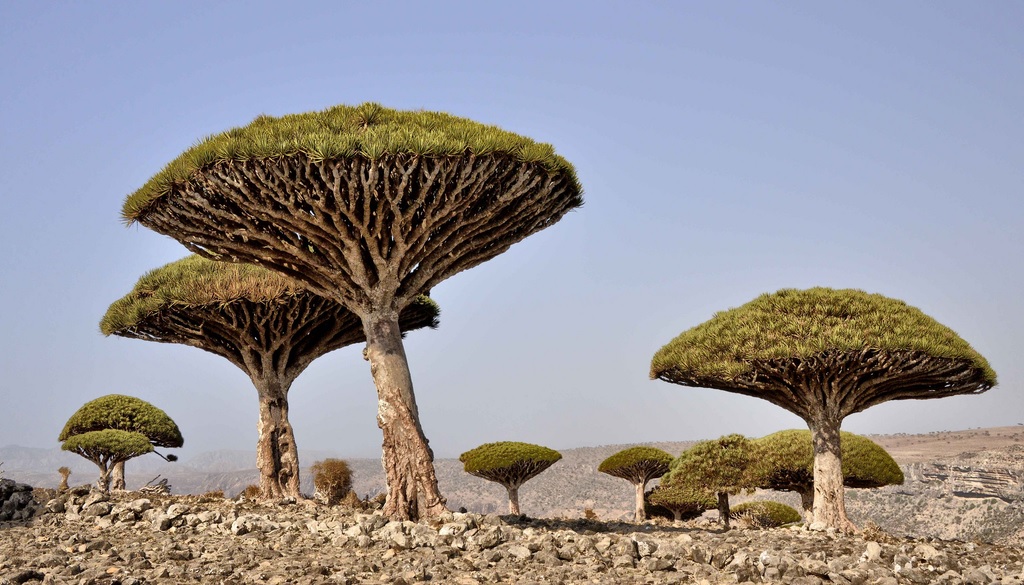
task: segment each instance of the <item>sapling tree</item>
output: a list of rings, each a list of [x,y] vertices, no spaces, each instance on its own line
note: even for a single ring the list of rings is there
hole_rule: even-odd
[[[784,491],[792,491],[800,494],[805,522],[813,522],[813,505],[814,483],[813,471],[814,455],[811,434],[809,430],[784,430],[752,441],[755,453],[753,471],[757,488]],[[898,485],[904,483],[904,474],[895,460],[880,446],[866,437],[843,431],[840,435],[843,483],[846,488],[876,488],[888,485]]]
[[[669,465],[673,459],[671,455],[663,450],[651,447],[638,446],[619,451],[606,459],[598,466],[598,471],[627,480],[635,486],[635,521],[640,522],[646,518],[644,507],[644,496],[647,483],[651,480],[663,476],[669,469]]]
[[[459,459],[464,465],[464,470],[472,475],[500,484],[506,488],[509,499],[509,514],[520,515],[518,492],[521,485],[542,472],[561,459],[561,454],[554,450],[542,446],[519,442],[496,442],[482,445],[462,454]]]
[[[259,266],[218,262],[194,255],[153,270],[142,277],[130,293],[112,304],[99,325],[103,334],[188,345],[220,355],[242,370],[253,382],[259,401],[257,457],[262,498],[301,497],[298,452],[292,427],[288,417],[288,393],[295,379],[317,358],[336,349],[366,340],[360,320],[336,301],[311,293],[295,280]],[[402,331],[437,326],[438,306],[426,296],[418,297],[403,309],[400,321]]]
[[[165,448],[180,448],[183,444],[183,438],[177,424],[161,409],[137,397],[118,394],[113,394],[100,397],[84,404],[69,418],[58,437],[58,441],[64,441],[73,436],[95,431],[110,429],[138,433],[146,437],[154,447]],[[111,472],[112,488],[116,490],[126,489],[124,469],[126,458],[114,462]],[[152,451],[167,461],[173,462],[178,458],[173,455],[164,455],[154,449]]]
[[[811,431],[814,448],[814,519],[842,531],[855,531],[845,512],[839,427],[846,416],[890,400],[925,399],[984,392],[996,384],[996,375],[985,359],[955,333],[905,302],[861,291],[815,288],[806,290],[787,289],[759,297],[741,307],[718,313],[710,320],[677,336],[653,356],[650,377],[687,386],[713,388],[765,399],[802,417]]]
[[[690,516],[697,515],[716,506],[716,498],[714,493],[692,483],[667,484],[663,482],[646,494],[646,501],[653,506],[658,506],[671,512],[675,521],[680,521]]]
[[[63,450],[75,453],[95,463],[100,471],[100,476],[96,485],[103,491],[110,491],[110,473],[112,466],[120,462],[124,462],[147,453],[153,452],[153,446],[147,437],[139,433],[110,429],[106,430],[94,431],[73,435],[64,440],[61,447]]]
[[[699,442],[672,461],[669,472],[662,480],[663,484],[670,485],[689,486],[693,489],[706,490],[716,494],[720,522],[725,529],[730,529],[729,495],[735,495],[744,490],[752,491],[754,487],[752,480],[751,469],[752,446],[750,440],[739,434],[730,434],[715,440]]]
[[[389,489],[384,514],[395,519],[434,517],[445,511],[445,501],[438,489],[432,454],[421,427],[398,317],[416,298],[451,276],[493,258],[526,237],[559,221],[567,212],[582,205],[581,188],[572,166],[547,145],[483,124],[437,112],[402,112],[369,103],[357,107],[339,106],[318,112],[279,117],[260,116],[247,126],[214,135],[191,147],[125,200],[123,217],[175,238],[195,253],[221,260],[256,263],[300,281],[312,291],[344,306],[359,318],[366,333],[366,354],[378,393],[378,424],[383,432],[383,461]]]

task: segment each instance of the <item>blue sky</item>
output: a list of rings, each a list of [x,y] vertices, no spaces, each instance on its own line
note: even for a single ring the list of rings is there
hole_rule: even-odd
[[[142,273],[187,254],[177,242],[119,220],[123,198],[196,140],[267,114],[277,115],[373,100],[394,108],[444,110],[548,142],[576,166],[585,189],[585,207],[488,263],[455,276],[432,291],[443,311],[439,330],[409,334],[407,346],[424,427],[437,456],[455,456],[485,441],[522,440],[555,447],[710,438],[734,431],[754,436],[803,425],[796,417],[761,400],[647,380],[652,353],[678,333],[762,293],[786,287],[854,287],[906,300],[955,330],[989,359],[1001,384],[982,396],[885,404],[847,419],[844,429],[865,433],[921,432],[1024,423],[1022,340],[1024,136],[1024,5],[1009,2],[721,3],[221,2],[78,3],[0,2],[0,243],[5,251],[0,261],[0,445],[54,446],[63,421],[83,402],[110,392],[133,394],[157,404],[177,420],[187,438],[183,456],[218,448],[253,449],[256,438],[256,396],[246,376],[223,359],[192,348],[102,337],[96,325],[109,304],[127,292]],[[300,448],[332,450],[349,457],[379,456],[375,390],[358,348],[346,348],[317,360],[292,386],[291,415]]]

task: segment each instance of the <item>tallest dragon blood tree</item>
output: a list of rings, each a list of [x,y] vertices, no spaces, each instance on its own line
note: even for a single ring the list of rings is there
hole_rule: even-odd
[[[840,424],[845,417],[889,400],[926,399],[984,392],[996,384],[996,375],[985,359],[954,332],[905,302],[861,291],[814,288],[806,290],[787,289],[761,296],[741,307],[717,313],[712,319],[679,335],[658,351],[652,359],[651,377],[687,386],[713,388],[767,400],[801,417],[810,428],[814,454],[813,475],[814,488],[813,513],[815,521],[845,531],[855,530],[845,514],[840,433]]]
[[[177,239],[194,252],[219,260],[257,263],[298,280],[315,293],[337,301],[360,318],[367,339],[365,352],[378,393],[378,424],[383,432],[383,461],[388,483],[387,515],[401,520],[436,516],[445,509],[433,465],[433,456],[421,427],[398,319],[401,310],[446,278],[491,259],[529,235],[555,223],[569,211],[582,205],[582,191],[572,166],[549,146],[499,129],[442,113],[396,111],[372,103],[276,118],[262,115],[246,126],[209,137],[183,153],[124,202],[123,217]]]

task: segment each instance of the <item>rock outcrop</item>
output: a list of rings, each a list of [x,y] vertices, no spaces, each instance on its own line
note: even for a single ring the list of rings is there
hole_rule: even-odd
[[[32,495],[33,487],[26,484],[16,482],[10,479],[0,479],[0,522],[24,520],[32,516],[36,508],[36,503]]]

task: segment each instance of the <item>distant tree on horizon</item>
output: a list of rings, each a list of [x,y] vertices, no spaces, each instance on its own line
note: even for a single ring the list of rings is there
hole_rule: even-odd
[[[100,323],[102,334],[192,346],[222,356],[246,373],[255,387],[259,401],[257,457],[263,499],[301,498],[298,451],[288,413],[288,393],[294,381],[315,359],[337,349],[366,340],[359,318],[337,303],[308,291],[298,282],[259,266],[219,262],[193,255],[153,270],[142,277],[130,293],[112,304]],[[421,295],[403,311],[400,323],[403,332],[424,327],[436,327],[439,308],[430,298]]]
[[[584,202],[574,167],[549,146],[497,128],[439,112],[393,110],[371,103],[280,117],[260,116],[248,125],[208,137],[176,158],[125,201],[122,217],[174,238],[193,252],[217,259],[255,263],[299,281],[312,291],[345,307],[360,319],[367,339],[366,354],[378,394],[378,424],[383,434],[383,463],[389,489],[383,514],[398,521],[437,517],[447,510],[439,489],[431,451],[422,429],[399,322],[400,314],[420,297],[451,276],[492,259],[526,237],[552,225]]]
[[[752,462],[753,448],[750,440],[740,434],[730,434],[714,440],[699,442],[672,461],[668,474],[664,476],[661,483],[670,486],[687,487],[694,491],[707,491],[716,495],[720,522],[725,529],[730,529],[729,495],[734,495],[746,490],[753,491]]]
[[[784,430],[753,440],[755,453],[754,462],[754,480],[758,488],[780,491],[793,491],[800,495],[805,523],[813,523],[813,509],[814,479],[813,472],[814,454],[810,430]],[[866,437],[843,431],[840,434],[843,477],[844,486],[848,488],[876,488],[888,485],[898,485],[904,483],[904,475],[898,464],[885,449]]]
[[[65,441],[71,437],[94,431],[109,430],[117,430],[142,434],[154,447],[167,448],[179,448],[183,446],[184,441],[176,422],[161,409],[144,400],[132,396],[117,394],[111,394],[97,398],[86,403],[70,416],[58,437],[58,441]],[[126,490],[124,465],[128,459],[119,459],[114,462],[111,472],[111,487],[115,490]],[[165,456],[154,449],[152,451],[168,462],[176,461],[177,457],[173,455]]]
[[[847,533],[857,530],[846,516],[841,459],[840,428],[844,417],[890,400],[923,399],[984,392],[996,384],[996,375],[986,360],[950,329],[902,301],[850,289],[813,288],[806,290],[786,289],[761,296],[740,307],[717,313],[712,319],[679,335],[658,351],[652,360],[650,377],[687,386],[714,388],[767,400],[803,418],[811,432],[814,448],[814,520]]]
[[[464,465],[464,470],[471,475],[495,482],[506,488],[509,499],[509,514],[520,515],[518,491],[522,484],[536,476],[561,459],[561,454],[554,450],[542,446],[519,442],[496,442],[482,445],[460,455],[459,459]]]
[[[598,467],[597,471],[627,480],[635,486],[635,504],[634,521],[641,522],[646,519],[644,500],[646,485],[650,480],[663,476],[669,469],[669,465],[673,459],[672,455],[660,449],[642,446],[637,446],[622,450],[605,459]]]

